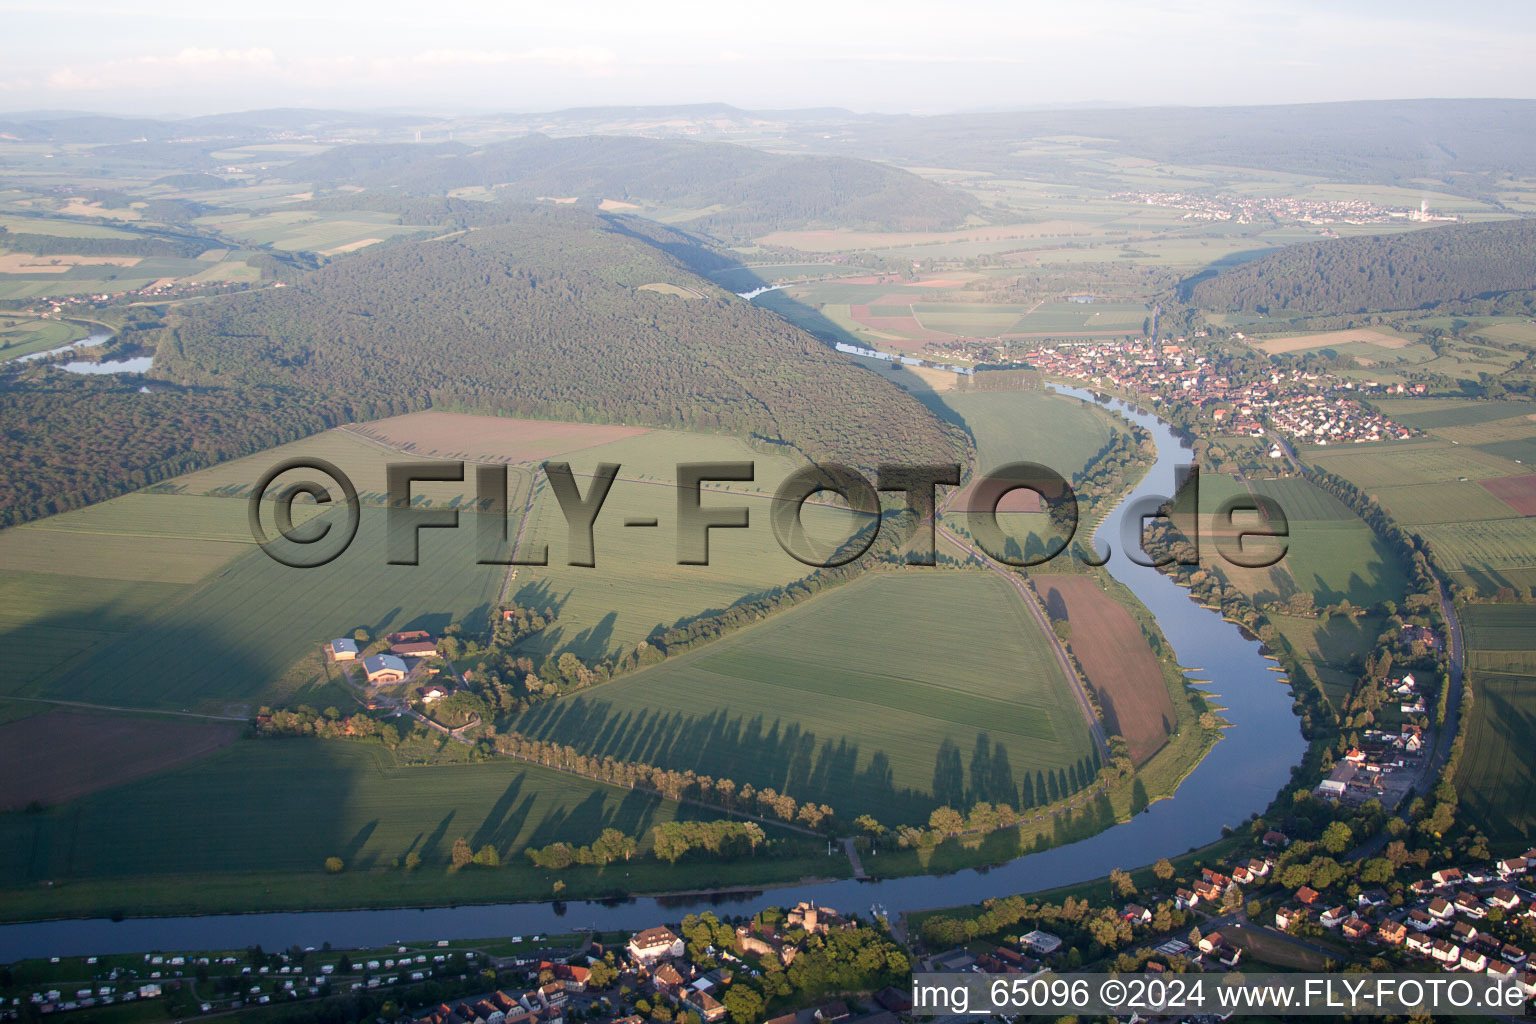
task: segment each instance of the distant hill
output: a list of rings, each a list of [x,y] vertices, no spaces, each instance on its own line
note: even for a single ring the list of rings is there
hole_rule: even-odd
[[[416,195],[440,194],[467,187],[495,188],[508,198],[575,197],[594,207],[603,200],[658,202],[675,208],[705,211],[686,221],[690,227],[720,235],[746,237],[784,228],[817,225],[867,230],[935,230],[958,226],[980,207],[971,197],[895,168],[847,157],[785,156],[732,144],[617,136],[550,137],[536,134],[469,152],[452,144],[430,146],[405,144],[346,146],[294,162],[276,172],[284,178],[325,188],[348,184],[397,189]]]
[[[0,526],[75,507],[188,470],[269,447],[337,424],[437,406],[488,413],[721,431],[790,446],[812,458],[872,468],[880,462],[962,461],[965,440],[904,391],[853,364],[778,316],[738,299],[688,270],[680,257],[686,236],[661,226],[617,222],[571,207],[478,204],[496,211],[508,222],[444,239],[403,243],[338,261],[282,287],[174,307],[134,336],[157,350],[150,395],[125,382],[78,378],[32,365],[0,374],[0,459],[19,470],[0,479]],[[705,296],[687,299],[640,288],[657,282],[681,286]]]
[[[1187,289],[1187,300],[1203,309],[1263,312],[1348,313],[1421,308],[1445,301],[1485,298],[1508,292],[1536,289],[1536,219],[1434,227],[1405,234],[1321,241],[1290,246],[1207,278]]]
[[[1055,157],[1019,152],[1018,139],[1061,134],[1105,139],[1108,150],[1169,163],[1260,168],[1351,181],[1414,184],[1412,178],[1536,173],[1536,100],[1477,99],[1350,102],[1246,107],[1154,107],[1113,110],[1062,110],[878,120],[854,126],[836,145],[874,158],[912,164],[934,153],[944,153],[948,165],[1001,172],[1034,170],[1072,172]],[[811,134],[806,143],[819,148],[830,144]]]

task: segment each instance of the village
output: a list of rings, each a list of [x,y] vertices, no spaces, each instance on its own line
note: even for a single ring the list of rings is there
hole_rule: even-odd
[[[14,965],[0,982],[0,1021],[67,1013],[156,1000],[184,1015],[212,1014],[276,1004],[301,1007],[339,998],[374,1001],[366,1018],[409,1024],[566,1024],[567,1020],[608,1024],[713,1024],[726,1019],[774,1024],[894,1024],[911,1005],[903,989],[910,963],[885,930],[808,901],[785,910],[772,908],[734,924],[709,913],[687,916],[676,927],[659,924],[623,937],[595,932],[403,945],[374,950],[296,949],[265,954],[258,946],[239,953],[159,953],[128,956],[57,957]]]
[[[1184,219],[1248,224],[1263,220],[1285,223],[1366,225],[1408,221],[1418,223],[1441,221],[1457,221],[1457,217],[1430,213],[1426,199],[1415,209],[1385,207],[1363,199],[1309,199],[1291,196],[1248,196],[1178,192],[1128,191],[1111,194],[1109,199],[1187,211]]]
[[[1536,865],[1536,851],[1473,866],[1441,868],[1404,883],[1362,880],[1363,871],[1339,872],[1327,885],[1286,887],[1278,853],[1292,843],[1284,834],[1269,829],[1260,840],[1269,853],[1233,861],[1224,871],[1204,866],[1188,878],[1171,878],[1132,903],[1075,910],[1076,921],[1058,934],[1041,926],[995,943],[972,942],[919,959],[919,968],[937,972],[976,972],[1029,975],[1046,972],[1105,971],[1150,973],[1345,969],[1352,965],[1374,971],[1451,972],[1482,976],[1518,985],[1527,999],[1536,997],[1536,973],[1529,964],[1527,948],[1536,936],[1536,891],[1524,885],[1527,872]],[[1093,933],[1131,939],[1114,942],[1095,961],[1084,960],[1072,934],[1092,918]]]
[[[1272,367],[1251,381],[1237,381],[1211,364],[1210,359],[1180,338],[1171,344],[1145,340],[1047,345],[1029,353],[1028,363],[1047,375],[1078,379],[1100,386],[1111,386],[1157,404],[1177,402],[1196,410],[1223,434],[1263,439],[1271,428],[1295,442],[1317,445],[1408,439],[1413,431],[1364,406],[1354,395],[1422,393],[1424,386],[1351,381],[1328,373]],[[1276,443],[1269,452],[1271,459],[1283,459],[1284,450]]]

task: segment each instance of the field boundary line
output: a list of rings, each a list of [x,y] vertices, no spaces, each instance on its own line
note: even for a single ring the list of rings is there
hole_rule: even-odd
[[[56,699],[30,697],[15,695],[0,695],[0,699],[108,712],[190,718],[208,720],[248,723],[251,719],[247,716],[234,716],[159,709],[126,707],[96,704],[86,702]]]

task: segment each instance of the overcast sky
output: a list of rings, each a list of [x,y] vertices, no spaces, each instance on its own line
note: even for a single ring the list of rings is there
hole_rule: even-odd
[[[393,5],[373,0],[260,0],[253,4],[192,0],[144,3],[0,0],[8,57],[0,67],[0,110],[83,109],[120,113],[193,114],[277,106],[413,109],[425,112],[530,111],[577,105],[723,101],[745,107],[840,106],[862,111],[935,112],[1103,101],[1203,105],[1392,98],[1492,96],[1536,98],[1536,4],[1526,0],[1285,0],[1104,0],[839,4],[833,0],[777,0],[773,3],[557,0]]]

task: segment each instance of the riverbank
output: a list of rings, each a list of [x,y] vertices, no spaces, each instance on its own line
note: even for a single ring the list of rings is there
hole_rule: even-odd
[[[992,897],[1079,883],[1105,876],[1112,869],[1178,855],[1218,839],[1224,826],[1236,828],[1271,802],[1305,752],[1285,685],[1277,679],[1256,643],[1214,613],[1196,606],[1185,591],[1156,570],[1131,562],[1118,545],[1108,568],[1154,617],[1178,664],[1203,666],[1212,683],[1197,685],[1207,693],[1219,693],[1230,728],[1171,798],[1155,802],[1131,818],[1089,838],[1018,857],[997,867],[871,881],[789,882],[767,894],[758,889],[724,894],[639,898],[607,903],[579,903],[568,885],[568,901],[404,910],[366,910],[144,919],[114,923],[106,919],[53,921],[0,927],[0,959],[178,946],[239,948],[257,942],[276,947],[331,942],[368,945],[370,938],[420,934],[423,928],[447,938],[493,935],[503,931],[568,930],[574,923],[612,929],[646,927],[690,910],[722,905],[737,914],[805,899],[852,911],[876,901],[895,911],[970,904]],[[1126,512],[1141,496],[1171,493],[1182,449],[1173,433],[1149,414],[1126,407],[1116,410],[1152,432],[1158,459],[1129,498],[1094,532],[1117,538]],[[883,855],[866,860],[866,868],[878,871]],[[282,880],[271,882],[272,898],[279,899]],[[175,882],[196,887],[197,878]],[[499,899],[518,898],[504,889]]]

